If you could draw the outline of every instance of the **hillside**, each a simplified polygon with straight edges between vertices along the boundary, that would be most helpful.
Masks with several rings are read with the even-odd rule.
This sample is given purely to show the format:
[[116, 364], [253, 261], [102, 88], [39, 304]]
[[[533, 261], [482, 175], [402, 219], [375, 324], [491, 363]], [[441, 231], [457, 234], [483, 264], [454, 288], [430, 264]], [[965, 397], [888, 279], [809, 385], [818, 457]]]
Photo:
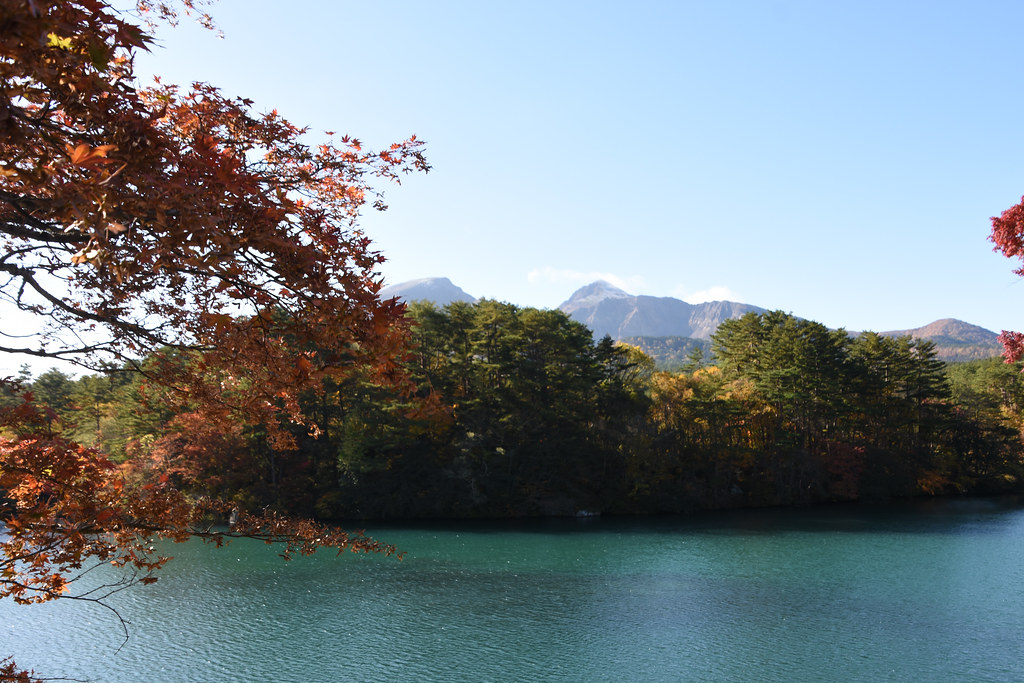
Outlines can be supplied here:
[[1002, 353], [1002, 347], [997, 339], [998, 335], [992, 331], [955, 319], [942, 319], [918, 328], [881, 332], [885, 336], [909, 336], [930, 341], [935, 344], [938, 357], [947, 362], [957, 362], [997, 356]]

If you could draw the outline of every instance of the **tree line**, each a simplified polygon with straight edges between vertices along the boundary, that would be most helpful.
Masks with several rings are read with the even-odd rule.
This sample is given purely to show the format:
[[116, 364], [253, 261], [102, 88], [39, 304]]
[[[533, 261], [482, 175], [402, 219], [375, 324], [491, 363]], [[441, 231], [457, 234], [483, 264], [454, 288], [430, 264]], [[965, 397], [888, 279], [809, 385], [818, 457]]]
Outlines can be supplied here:
[[415, 391], [399, 392], [368, 373], [357, 373], [300, 396], [300, 407], [314, 428], [293, 427], [290, 444], [276, 447], [259, 424], [213, 425], [199, 413], [169, 406], [141, 374], [115, 371], [73, 379], [55, 369], [25, 380], [57, 433], [111, 454], [136, 481], [167, 480], [190, 493], [226, 499], [246, 510], [272, 509], [326, 519], [503, 516], [681, 512], [741, 506], [794, 505], [923, 495], [1016, 492], [1023, 480], [1021, 437], [1024, 382], [1017, 368], [995, 359], [947, 365], [936, 359], [931, 342], [866, 333], [855, 336], [777, 311], [725, 321], [713, 337], [710, 359], [695, 352], [679, 372], [656, 371], [652, 360], [636, 347], [593, 338], [589, 329], [557, 310], [541, 310], [487, 300], [439, 307], [422, 302], [409, 306], [413, 345], [404, 362]]

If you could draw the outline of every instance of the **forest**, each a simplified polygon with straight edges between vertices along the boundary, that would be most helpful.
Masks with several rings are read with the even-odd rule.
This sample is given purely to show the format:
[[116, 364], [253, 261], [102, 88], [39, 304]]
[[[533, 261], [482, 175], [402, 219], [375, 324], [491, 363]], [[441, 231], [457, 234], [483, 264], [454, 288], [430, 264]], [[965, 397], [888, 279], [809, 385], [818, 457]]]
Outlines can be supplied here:
[[[415, 391], [399, 392], [366, 373], [324, 382], [323, 391], [305, 393], [299, 400], [312, 425], [293, 426], [289, 439], [270, 440], [260, 424], [213, 424], [186, 406], [173, 407], [142, 374], [119, 368], [73, 378], [55, 369], [32, 378], [25, 369], [20, 379], [44, 410], [47, 431], [111, 454], [130, 482], [167, 481], [194, 496], [211, 496], [250, 511], [270, 510], [324, 520], [405, 518], [674, 513], [734, 507], [792, 505], [933, 495], [991, 494], [1020, 491], [1023, 473], [1021, 438], [1024, 382], [1018, 367], [999, 358], [950, 364], [938, 361], [930, 342], [865, 333], [855, 336], [777, 311], [728, 320], [714, 334], [710, 357], [696, 349], [678, 372], [656, 371], [652, 360], [636, 347], [593, 338], [589, 329], [557, 310], [541, 310], [486, 300], [438, 307], [424, 301], [409, 305], [413, 346], [404, 362]], [[8, 389], [5, 402], [18, 400]]]
[[[27, 605], [61, 599], [98, 603], [133, 583], [151, 583], [168, 560], [157, 541], [254, 539], [275, 544], [283, 557], [325, 549], [395, 554], [397, 548], [322, 522], [349, 519], [634, 514], [1020, 490], [1021, 475], [1020, 368], [992, 360], [945, 367], [928, 343], [866, 334], [855, 337], [777, 312], [752, 315], [721, 325], [710, 350], [695, 349], [678, 371], [659, 371], [641, 349], [598, 338], [562, 313], [488, 301], [439, 308], [380, 296], [384, 257], [360, 226], [366, 212], [386, 210], [391, 188], [431, 171], [424, 141], [410, 131], [372, 144], [288, 118], [272, 105], [221, 90], [196, 73], [180, 86], [136, 69], [136, 57], [162, 46], [161, 35], [184, 19], [217, 31], [206, 0], [6, 0], [0, 4], [0, 331], [0, 353], [75, 366], [77, 378], [56, 370], [0, 380], [0, 598]], [[1010, 259], [1024, 257], [1024, 201], [993, 220], [992, 242]], [[75, 582], [103, 564], [124, 569], [125, 579], [97, 589]], [[1011, 362], [1024, 355], [1024, 333], [1005, 332], [1001, 338]], [[387, 107], [416, 108], [414, 91], [395, 85]], [[0, 652], [0, 681], [33, 679]]]

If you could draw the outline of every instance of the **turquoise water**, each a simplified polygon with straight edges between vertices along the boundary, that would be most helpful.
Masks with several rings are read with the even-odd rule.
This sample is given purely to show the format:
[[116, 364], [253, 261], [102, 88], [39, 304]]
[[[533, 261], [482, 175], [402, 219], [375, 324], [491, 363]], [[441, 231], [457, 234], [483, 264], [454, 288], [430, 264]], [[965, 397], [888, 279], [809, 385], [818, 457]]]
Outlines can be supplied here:
[[368, 530], [407, 551], [406, 559], [321, 554], [284, 563], [264, 545], [239, 541], [220, 551], [197, 542], [171, 547], [176, 557], [157, 584], [120, 593], [113, 602], [130, 624], [128, 642], [111, 614], [92, 605], [58, 604], [26, 608], [0, 602], [0, 650], [44, 675], [111, 681], [988, 681], [1024, 680], [1024, 507], [985, 500], [913, 504], [735, 512], [690, 518], [602, 519], [378, 527]]

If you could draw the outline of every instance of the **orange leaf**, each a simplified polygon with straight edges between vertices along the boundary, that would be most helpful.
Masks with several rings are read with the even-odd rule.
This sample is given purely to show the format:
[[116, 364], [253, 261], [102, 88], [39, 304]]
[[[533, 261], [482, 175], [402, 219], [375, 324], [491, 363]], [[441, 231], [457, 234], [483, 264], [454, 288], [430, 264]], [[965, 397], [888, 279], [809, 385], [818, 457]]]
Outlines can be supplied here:
[[70, 144], [65, 146], [69, 155], [71, 163], [77, 166], [88, 167], [110, 162], [111, 160], [106, 158], [109, 152], [117, 149], [117, 145], [103, 145], [94, 148], [84, 143], [72, 148]]

